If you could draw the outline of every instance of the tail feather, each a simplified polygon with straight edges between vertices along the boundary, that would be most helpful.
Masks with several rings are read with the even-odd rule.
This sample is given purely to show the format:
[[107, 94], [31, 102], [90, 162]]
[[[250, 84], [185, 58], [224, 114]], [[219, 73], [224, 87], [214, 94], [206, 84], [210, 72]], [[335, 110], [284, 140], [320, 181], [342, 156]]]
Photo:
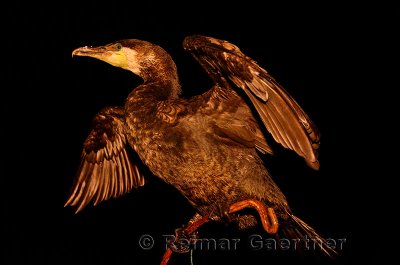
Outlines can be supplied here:
[[331, 247], [326, 240], [319, 235], [315, 230], [306, 223], [299, 218], [293, 215], [294, 214], [289, 214], [289, 224], [284, 226], [281, 231], [284, 237], [295, 240], [298, 240], [301, 246], [300, 251], [304, 252], [306, 250], [311, 250], [315, 253], [316, 251], [321, 253], [331, 258], [335, 258], [338, 254], [336, 250]]

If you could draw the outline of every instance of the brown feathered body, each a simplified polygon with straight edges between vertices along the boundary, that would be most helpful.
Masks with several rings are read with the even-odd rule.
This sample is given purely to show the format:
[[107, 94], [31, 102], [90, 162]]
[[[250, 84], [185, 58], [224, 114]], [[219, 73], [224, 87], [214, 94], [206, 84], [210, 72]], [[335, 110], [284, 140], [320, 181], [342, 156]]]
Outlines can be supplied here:
[[[254, 133], [260, 130], [249, 108], [240, 96], [232, 90], [228, 90], [222, 99], [213, 97], [215, 93], [221, 93], [221, 88], [217, 86], [203, 95], [195, 97], [189, 100], [179, 99], [168, 99], [167, 102], [151, 95], [159, 95], [159, 93], [148, 93], [148, 88], [144, 84], [129, 95], [125, 108], [127, 115], [126, 122], [128, 126], [127, 134], [129, 143], [139, 155], [142, 160], [155, 175], [177, 188], [202, 215], [211, 214], [217, 216], [226, 213], [230, 205], [237, 201], [249, 198], [261, 199], [281, 213], [285, 213], [288, 209], [286, 199], [269, 175], [255, 148], [255, 136], [247, 137], [248, 142], [239, 142], [232, 140], [235, 133], [241, 133], [242, 126], [246, 126], [247, 134]], [[235, 123], [239, 126], [238, 131], [230, 131], [230, 137], [224, 130], [224, 126], [231, 126]], [[159, 89], [164, 91], [168, 89], [164, 83], [156, 84], [152, 82], [151, 89]], [[170, 106], [166, 109], [163, 105]]]

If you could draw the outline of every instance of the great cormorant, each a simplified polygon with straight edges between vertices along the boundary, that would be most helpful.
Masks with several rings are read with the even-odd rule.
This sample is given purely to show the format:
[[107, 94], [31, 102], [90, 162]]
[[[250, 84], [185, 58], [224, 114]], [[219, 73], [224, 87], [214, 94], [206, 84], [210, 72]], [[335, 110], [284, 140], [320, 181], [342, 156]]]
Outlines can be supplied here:
[[243, 229], [257, 225], [257, 219], [251, 214], [226, 216], [247, 206], [258, 208], [268, 233], [276, 233], [278, 229], [290, 237], [303, 236], [319, 240], [322, 252], [330, 256], [336, 254], [315, 231], [292, 213], [285, 197], [272, 179], [258, 152], [272, 154], [272, 150], [263, 134], [263, 126], [282, 147], [291, 149], [304, 158], [307, 164], [314, 169], [319, 169], [317, 154], [320, 137], [316, 127], [295, 100], [262, 68], [253, 60], [241, 52], [238, 47], [226, 41], [198, 35], [184, 38], [183, 45], [203, 67], [215, 83], [203, 94], [189, 98], [179, 98], [181, 88], [175, 63], [169, 54], [159, 46], [142, 40], [128, 39], [98, 47], [83, 47], [73, 50], [73, 56], [89, 56], [127, 70], [142, 78], [144, 82], [130, 92], [124, 106], [103, 108], [95, 117], [92, 130], [84, 143], [82, 161], [70, 196], [65, 205], [76, 206], [77, 212], [81, 210], [90, 202], [97, 204], [112, 197], [116, 197], [144, 184], [144, 178], [136, 162], [128, 157], [126, 149], [131, 146], [145, 165], [157, 176], [167, 183], [172, 185], [187, 199], [197, 212], [193, 220], [205, 219], [219, 221], [230, 220]]

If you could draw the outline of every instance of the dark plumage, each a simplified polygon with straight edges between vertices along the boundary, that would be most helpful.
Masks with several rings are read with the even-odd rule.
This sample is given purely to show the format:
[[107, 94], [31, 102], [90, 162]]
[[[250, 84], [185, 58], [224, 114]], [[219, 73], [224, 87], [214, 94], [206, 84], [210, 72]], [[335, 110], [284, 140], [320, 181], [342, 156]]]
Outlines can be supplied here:
[[[285, 197], [272, 179], [257, 152], [272, 154], [272, 150], [266, 141], [261, 127], [265, 127], [276, 141], [303, 157], [310, 167], [318, 170], [317, 150], [319, 146], [319, 134], [315, 126], [296, 102], [266, 71], [245, 55], [234, 45], [225, 41], [203, 36], [191, 36], [184, 40], [184, 48], [195, 57], [214, 81], [213, 87], [203, 94], [187, 99], [179, 98], [180, 88], [176, 66], [168, 53], [156, 45], [141, 40], [124, 40], [97, 48], [84, 47], [74, 50], [73, 55], [93, 57], [130, 71], [143, 78], [144, 82], [130, 93], [123, 107], [108, 107], [99, 112], [94, 120], [93, 129], [84, 144], [81, 166], [71, 195], [66, 205], [76, 206], [78, 212], [91, 201], [96, 204], [111, 197], [115, 197], [127, 192], [133, 187], [144, 185], [144, 179], [136, 165], [137, 161], [130, 161], [125, 148], [132, 147], [142, 161], [154, 174], [180, 191], [201, 216], [209, 215], [215, 220], [224, 220], [229, 206], [236, 202], [247, 199], [257, 199], [275, 210], [282, 230], [289, 236], [307, 235], [312, 238], [323, 240], [307, 225], [292, 214]], [[241, 229], [256, 225], [256, 218], [250, 214], [230, 217]], [[323, 242], [322, 251], [329, 255], [335, 253]], [[249, 99], [257, 113], [253, 113], [241, 94]]]

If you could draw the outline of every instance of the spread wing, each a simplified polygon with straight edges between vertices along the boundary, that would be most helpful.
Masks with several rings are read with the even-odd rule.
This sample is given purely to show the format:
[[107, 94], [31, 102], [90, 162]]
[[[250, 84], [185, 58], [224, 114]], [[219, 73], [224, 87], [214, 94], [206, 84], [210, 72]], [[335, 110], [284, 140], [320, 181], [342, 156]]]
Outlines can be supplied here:
[[237, 46], [225, 41], [203, 36], [195, 36], [186, 37], [183, 44], [185, 49], [190, 52], [217, 84], [221, 84], [221, 86], [229, 80], [244, 91], [254, 106], [265, 126], [276, 141], [286, 148], [291, 149], [304, 158], [309, 166], [315, 169], [319, 169], [319, 163], [317, 158], [320, 138], [318, 130], [307, 115], [293, 98], [270, 76], [266, 70], [262, 68], [253, 60], [242, 53]]
[[124, 131], [123, 108], [106, 108], [98, 113], [93, 120], [93, 128], [86, 140], [83, 147], [81, 164], [78, 170], [71, 194], [65, 205], [76, 206], [78, 212], [84, 208], [89, 202], [93, 201], [95, 205], [112, 197], [117, 197], [129, 191], [134, 187], [144, 186], [144, 179], [137, 166], [129, 160], [126, 149], [126, 137]]

